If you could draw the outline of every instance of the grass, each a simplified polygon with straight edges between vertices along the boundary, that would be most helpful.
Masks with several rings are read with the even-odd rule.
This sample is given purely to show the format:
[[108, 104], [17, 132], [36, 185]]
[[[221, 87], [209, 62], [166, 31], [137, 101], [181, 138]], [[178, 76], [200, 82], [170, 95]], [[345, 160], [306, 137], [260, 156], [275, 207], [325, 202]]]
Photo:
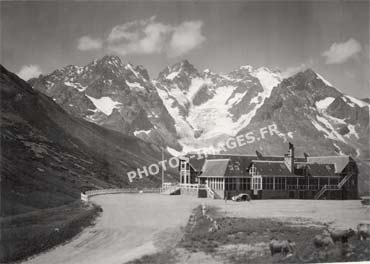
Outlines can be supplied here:
[[[182, 262], [178, 255], [179, 249], [185, 250], [189, 256], [195, 253], [204, 253], [211, 256], [215, 259], [228, 263], [311, 263], [334, 262], [363, 261], [370, 260], [370, 241], [360, 241], [355, 237], [350, 238], [349, 243], [352, 253], [347, 255], [342, 244], [338, 243], [326, 249], [317, 249], [313, 243], [314, 236], [322, 233], [323, 227], [317, 223], [313, 223], [313, 225], [294, 225], [288, 222], [284, 222], [278, 219], [268, 218], [250, 218], [220, 217], [216, 208], [209, 208], [207, 214], [211, 215], [217, 222], [221, 229], [214, 232], [208, 232], [212, 225], [208, 219], [202, 215], [200, 206], [193, 211], [195, 221], [189, 221], [187, 225], [184, 229], [184, 235], [181, 241], [171, 249], [141, 258], [132, 262], [136, 264], [147, 263], [173, 263]], [[295, 243], [293, 256], [289, 257], [285, 257], [278, 254], [271, 256], [269, 248], [269, 242], [272, 237], [280, 239], [288, 239]]]
[[80, 232], [83, 228], [92, 224], [93, 220], [100, 212], [101, 208], [95, 205], [89, 204], [84, 204], [80, 200], [72, 203], [58, 207], [34, 211], [28, 213], [12, 216], [0, 218], [1, 233], [0, 254], [0, 262], [7, 262], [20, 260], [51, 248], [71, 238]]

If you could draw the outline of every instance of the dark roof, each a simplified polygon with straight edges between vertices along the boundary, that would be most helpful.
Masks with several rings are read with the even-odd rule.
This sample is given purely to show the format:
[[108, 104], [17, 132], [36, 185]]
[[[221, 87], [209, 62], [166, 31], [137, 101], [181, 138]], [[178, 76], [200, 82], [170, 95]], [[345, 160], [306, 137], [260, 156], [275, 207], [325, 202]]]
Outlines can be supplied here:
[[311, 163], [307, 163], [306, 166], [308, 170], [308, 174], [312, 176], [335, 176], [335, 168], [334, 164], [325, 164]]
[[295, 164], [294, 174], [291, 173], [285, 163], [286, 162], [274, 161], [268, 161], [254, 160], [253, 163], [257, 170], [256, 172], [262, 176], [306, 176], [304, 175], [311, 176], [335, 176], [335, 171], [334, 164], [323, 164], [313, 163], [299, 162]]
[[229, 159], [213, 159], [211, 160], [206, 160], [206, 161], [203, 167], [201, 176], [225, 176], [225, 174], [227, 170], [228, 165], [230, 161]]
[[335, 173], [340, 173], [343, 171], [350, 161], [350, 157], [348, 156], [323, 156], [321, 157], [308, 157], [307, 160], [308, 163], [328, 164], [334, 164], [335, 168]]
[[256, 168], [258, 174], [262, 176], [279, 176], [277, 175], [284, 176], [293, 176], [287, 167], [284, 162], [278, 161], [254, 160], [253, 163]]
[[[253, 160], [258, 160], [257, 156], [248, 155], [230, 154], [210, 154], [206, 156], [204, 154], [200, 155], [195, 153], [190, 153], [185, 156], [189, 158], [189, 162], [192, 168], [196, 171], [201, 171], [206, 160], [221, 159], [229, 159], [233, 163], [237, 162], [239, 164], [240, 170], [244, 175], [246, 171], [250, 166]], [[285, 160], [283, 156], [265, 156], [263, 157], [267, 160], [277, 161], [281, 161]], [[235, 174], [236, 172], [235, 171], [231, 174]]]

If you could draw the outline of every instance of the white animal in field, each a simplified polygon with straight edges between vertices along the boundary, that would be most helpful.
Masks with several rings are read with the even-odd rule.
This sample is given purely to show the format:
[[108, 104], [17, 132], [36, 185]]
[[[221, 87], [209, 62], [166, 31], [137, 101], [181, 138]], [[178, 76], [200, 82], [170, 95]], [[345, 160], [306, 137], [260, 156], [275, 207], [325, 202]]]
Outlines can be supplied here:
[[370, 222], [368, 221], [363, 221], [365, 222], [360, 222], [357, 227], [357, 235], [359, 240], [364, 240], [362, 239], [368, 240], [366, 239], [370, 237]]
[[289, 254], [293, 254], [293, 247], [295, 243], [294, 243], [289, 240], [281, 240], [281, 241], [275, 238], [272, 238], [269, 244], [270, 249], [272, 257], [275, 253], [279, 253], [283, 255], [283, 256], [287, 256]]
[[343, 230], [328, 230], [333, 241], [335, 244], [337, 241], [341, 241], [343, 243], [347, 243], [349, 238], [355, 235], [355, 231], [354, 230], [350, 228], [351, 229]]

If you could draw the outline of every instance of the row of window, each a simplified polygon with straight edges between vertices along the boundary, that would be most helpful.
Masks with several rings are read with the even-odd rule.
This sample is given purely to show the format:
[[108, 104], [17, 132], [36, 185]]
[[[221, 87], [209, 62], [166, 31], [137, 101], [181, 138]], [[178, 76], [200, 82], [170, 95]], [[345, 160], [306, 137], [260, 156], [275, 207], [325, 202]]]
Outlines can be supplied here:
[[262, 182], [262, 188], [266, 190], [274, 190], [272, 189], [279, 190], [285, 190], [286, 180], [285, 178], [281, 178], [277, 177], [275, 179], [275, 184], [274, 182], [274, 178], [270, 177], [266, 178], [264, 178]]
[[[261, 189], [268, 190], [284, 190], [288, 189], [292, 187], [296, 188], [297, 184], [297, 179], [293, 178], [275, 177], [275, 183], [273, 177], [266, 177], [262, 179], [262, 177], [253, 177], [251, 183], [251, 178], [225, 178], [225, 191], [233, 190], [237, 190], [244, 191], [252, 189], [261, 190]], [[319, 183], [318, 179], [312, 179], [308, 182], [307, 180], [303, 179], [298, 179], [298, 187], [306, 188], [306, 186], [310, 185], [310, 189], [317, 189], [322, 186], [326, 184], [330, 184], [334, 185], [338, 184], [339, 180], [331, 178], [333, 179], [322, 178]], [[208, 180], [211, 187], [218, 190], [223, 190], [223, 179], [218, 178], [216, 179], [210, 179]]]

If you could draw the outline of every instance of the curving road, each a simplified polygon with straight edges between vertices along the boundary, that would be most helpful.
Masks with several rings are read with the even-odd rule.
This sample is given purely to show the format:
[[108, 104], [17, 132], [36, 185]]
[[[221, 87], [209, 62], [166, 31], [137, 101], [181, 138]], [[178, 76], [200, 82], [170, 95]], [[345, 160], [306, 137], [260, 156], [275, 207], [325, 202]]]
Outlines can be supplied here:
[[[270, 217], [284, 219], [306, 225], [312, 221], [327, 222], [334, 227], [342, 229], [351, 227], [355, 228], [360, 221], [369, 219], [370, 211], [360, 204], [359, 200], [345, 201], [287, 200], [258, 200], [245, 203], [225, 202], [221, 200], [201, 199], [185, 195], [173, 196], [154, 194], [112, 194], [93, 197], [92, 200], [103, 207], [102, 216], [98, 218], [95, 226], [87, 228], [79, 235], [65, 244], [43, 253], [23, 263], [51, 264], [89, 264], [93, 263], [102, 264], [120, 264], [157, 251], [172, 245], [181, 237], [180, 227], [185, 225], [192, 209], [202, 203], [220, 208], [220, 215], [251, 218]], [[205, 263], [198, 259], [192, 262], [188, 258], [186, 263]], [[310, 219], [308, 222], [302, 219]]]
[[180, 237], [180, 227], [185, 225], [192, 209], [199, 205], [201, 201], [196, 198], [188, 196], [170, 196], [155, 194], [111, 194], [92, 197], [92, 201], [102, 206], [103, 210], [102, 216], [98, 218], [95, 226], [87, 228], [79, 235], [67, 243], [57, 247], [25, 261], [24, 263], [51, 264], [65, 264], [69, 263], [88, 264], [94, 263], [99, 264], [120, 264], [139, 257], [146, 254], [151, 254], [162, 248], [172, 244], [176, 239]]

